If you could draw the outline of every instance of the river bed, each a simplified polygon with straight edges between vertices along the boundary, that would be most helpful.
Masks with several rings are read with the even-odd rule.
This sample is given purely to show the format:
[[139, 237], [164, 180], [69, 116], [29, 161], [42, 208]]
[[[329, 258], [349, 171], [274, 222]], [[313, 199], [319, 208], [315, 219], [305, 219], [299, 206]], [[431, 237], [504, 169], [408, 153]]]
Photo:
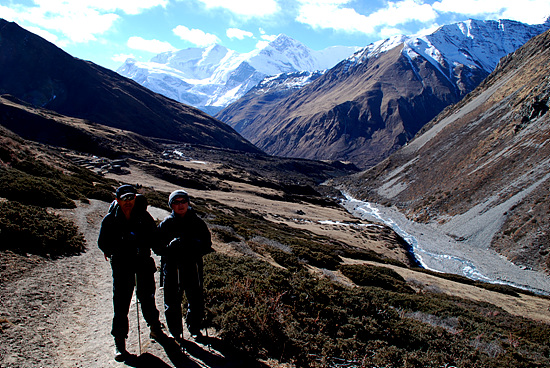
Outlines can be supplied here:
[[433, 271], [451, 273], [465, 276], [471, 279], [498, 284], [508, 285], [541, 294], [550, 295], [550, 277], [542, 273], [528, 269], [514, 264], [492, 249], [472, 244], [466, 241], [458, 241], [448, 235], [434, 224], [423, 224], [412, 222], [396, 209], [388, 208], [375, 204], [358, 200], [346, 194], [346, 199], [342, 201], [343, 206], [354, 216], [368, 221], [382, 223], [390, 227], [400, 235], [410, 245], [415, 258], [422, 267]]

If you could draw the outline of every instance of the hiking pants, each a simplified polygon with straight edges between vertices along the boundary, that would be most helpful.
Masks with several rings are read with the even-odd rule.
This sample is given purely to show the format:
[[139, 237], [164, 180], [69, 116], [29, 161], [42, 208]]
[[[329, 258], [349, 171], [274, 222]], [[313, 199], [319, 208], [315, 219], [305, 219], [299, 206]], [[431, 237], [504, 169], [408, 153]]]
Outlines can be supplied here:
[[166, 320], [170, 333], [175, 337], [183, 336], [182, 315], [182, 301], [184, 292], [188, 302], [186, 318], [186, 324], [188, 329], [191, 334], [196, 334], [200, 331], [204, 310], [204, 303], [202, 273], [202, 264], [194, 264], [178, 265], [169, 263], [165, 265], [164, 292], [165, 314]]
[[128, 266], [129, 263], [123, 263], [111, 262], [113, 279], [113, 300], [114, 314], [111, 333], [114, 337], [123, 338], [128, 338], [129, 322], [128, 314], [137, 278], [136, 294], [141, 305], [142, 315], [150, 328], [160, 328], [159, 313], [155, 303], [155, 282], [154, 277], [155, 267], [154, 260], [150, 257], [143, 262], [137, 262]]

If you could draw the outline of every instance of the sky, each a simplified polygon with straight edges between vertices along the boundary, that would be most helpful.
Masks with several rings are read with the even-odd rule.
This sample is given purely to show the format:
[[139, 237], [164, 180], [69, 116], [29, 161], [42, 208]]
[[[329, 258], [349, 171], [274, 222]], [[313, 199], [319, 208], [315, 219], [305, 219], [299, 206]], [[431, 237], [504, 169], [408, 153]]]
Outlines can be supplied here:
[[530, 24], [542, 23], [550, 14], [550, 0], [286, 0], [2, 0], [0, 4], [0, 18], [13, 22], [53, 43], [73, 56], [116, 71], [129, 56], [139, 61], [147, 61], [161, 52], [219, 44], [240, 53], [247, 53], [264, 46], [280, 34], [284, 34], [302, 43], [313, 50], [321, 50], [331, 46], [365, 46], [388, 37], [400, 34], [410, 35], [435, 29], [439, 26], [469, 19], [489, 20], [510, 19]]

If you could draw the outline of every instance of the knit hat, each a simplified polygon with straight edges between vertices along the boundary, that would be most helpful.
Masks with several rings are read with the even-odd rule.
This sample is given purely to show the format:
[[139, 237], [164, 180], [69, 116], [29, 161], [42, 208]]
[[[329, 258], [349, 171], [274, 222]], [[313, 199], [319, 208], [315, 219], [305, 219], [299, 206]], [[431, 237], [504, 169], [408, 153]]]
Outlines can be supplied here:
[[123, 195], [131, 193], [132, 194], [137, 194], [137, 190], [131, 185], [126, 184], [121, 186], [116, 190], [116, 198], [120, 199]]
[[168, 202], [168, 203], [171, 208], [173, 201], [177, 198], [185, 198], [188, 202], [189, 200], [189, 196], [187, 192], [183, 190], [178, 190], [174, 191], [170, 194]]

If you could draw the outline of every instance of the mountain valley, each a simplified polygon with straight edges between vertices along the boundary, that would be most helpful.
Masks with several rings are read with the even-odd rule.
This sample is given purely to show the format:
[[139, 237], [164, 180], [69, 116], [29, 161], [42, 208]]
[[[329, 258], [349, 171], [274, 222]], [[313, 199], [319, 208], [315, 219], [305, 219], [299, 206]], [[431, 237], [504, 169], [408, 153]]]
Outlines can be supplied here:
[[429, 35], [412, 37], [395, 37], [371, 44], [329, 70], [314, 81], [298, 90], [262, 105], [265, 92], [252, 90], [239, 101], [235, 102], [215, 116], [235, 128], [238, 132], [267, 153], [280, 156], [349, 161], [363, 169], [374, 165], [408, 142], [427, 123], [448, 105], [458, 102], [484, 80], [495, 68], [500, 58], [515, 50], [527, 41], [550, 27], [550, 20], [543, 24], [531, 26], [507, 20], [483, 22], [472, 20], [444, 26]]
[[[185, 352], [175, 352], [148, 339], [148, 329], [143, 328], [143, 350], [134, 335], [129, 343], [136, 360], [126, 365], [170, 367], [275, 367], [397, 366], [424, 367], [459, 366], [548, 366], [550, 362], [550, 308], [545, 289], [539, 293], [420, 267], [412, 246], [390, 225], [354, 216], [341, 192], [400, 211], [413, 221], [437, 228], [460, 244], [492, 248], [525, 268], [516, 272], [534, 272], [548, 278], [548, 165], [547, 159], [550, 31], [539, 35], [500, 62], [494, 71], [474, 90], [466, 94], [472, 80], [481, 81], [484, 72], [458, 67], [453, 71], [466, 87], [458, 93], [434, 65], [422, 58], [408, 59], [395, 47], [374, 58], [384, 45], [357, 55], [353, 69], [333, 68], [290, 94], [275, 78], [270, 86], [282, 89], [250, 103], [267, 104], [279, 98], [292, 109], [276, 113], [296, 123], [316, 105], [330, 111], [322, 119], [324, 131], [305, 125], [296, 134], [308, 142], [309, 150], [286, 135], [284, 139], [306, 155], [318, 149], [318, 135], [331, 142], [334, 155], [341, 151], [362, 164], [342, 162], [341, 158], [318, 160], [268, 155], [225, 124], [196, 109], [152, 92], [130, 80], [71, 56], [11, 23], [0, 21], [0, 50], [17, 48], [19, 58], [0, 57], [0, 260], [0, 365], [6, 368], [32, 366], [121, 366], [112, 360], [110, 269], [95, 245], [99, 225], [118, 185], [131, 182], [148, 198], [150, 212], [159, 221], [169, 212], [166, 200], [170, 192], [183, 187], [190, 192], [192, 205], [209, 226], [216, 252], [206, 257], [207, 343], [189, 339]], [[353, 155], [347, 146], [364, 150], [367, 140], [377, 142], [376, 160]], [[433, 101], [415, 94], [424, 90], [415, 72], [432, 86]], [[428, 125], [418, 123], [409, 107], [413, 105], [425, 112]], [[54, 236], [61, 236], [53, 248], [35, 246], [41, 239]], [[77, 242], [78, 249], [56, 249], [65, 238]], [[415, 128], [408, 132], [398, 116], [408, 117]], [[364, 121], [368, 140], [354, 123]], [[356, 146], [341, 136], [364, 139]], [[428, 110], [439, 100], [442, 114]], [[390, 125], [392, 134], [384, 136], [379, 129]], [[354, 101], [338, 101], [339, 96], [357, 96]], [[157, 289], [157, 304], [162, 308], [162, 289]], [[310, 77], [293, 74], [296, 82]], [[458, 103], [445, 109], [442, 101]], [[132, 304], [131, 315], [136, 316], [137, 304]]]
[[548, 182], [550, 170], [548, 163], [548, 129], [550, 125], [548, 102], [550, 97], [549, 69], [550, 31], [531, 40], [519, 50], [503, 59], [496, 69], [481, 85], [458, 104], [447, 109], [419, 132], [415, 139], [376, 166], [358, 175], [341, 179], [342, 187], [358, 198], [397, 208], [413, 221], [430, 224], [462, 243], [480, 247], [491, 247], [514, 263], [547, 273], [549, 268], [548, 213]]

